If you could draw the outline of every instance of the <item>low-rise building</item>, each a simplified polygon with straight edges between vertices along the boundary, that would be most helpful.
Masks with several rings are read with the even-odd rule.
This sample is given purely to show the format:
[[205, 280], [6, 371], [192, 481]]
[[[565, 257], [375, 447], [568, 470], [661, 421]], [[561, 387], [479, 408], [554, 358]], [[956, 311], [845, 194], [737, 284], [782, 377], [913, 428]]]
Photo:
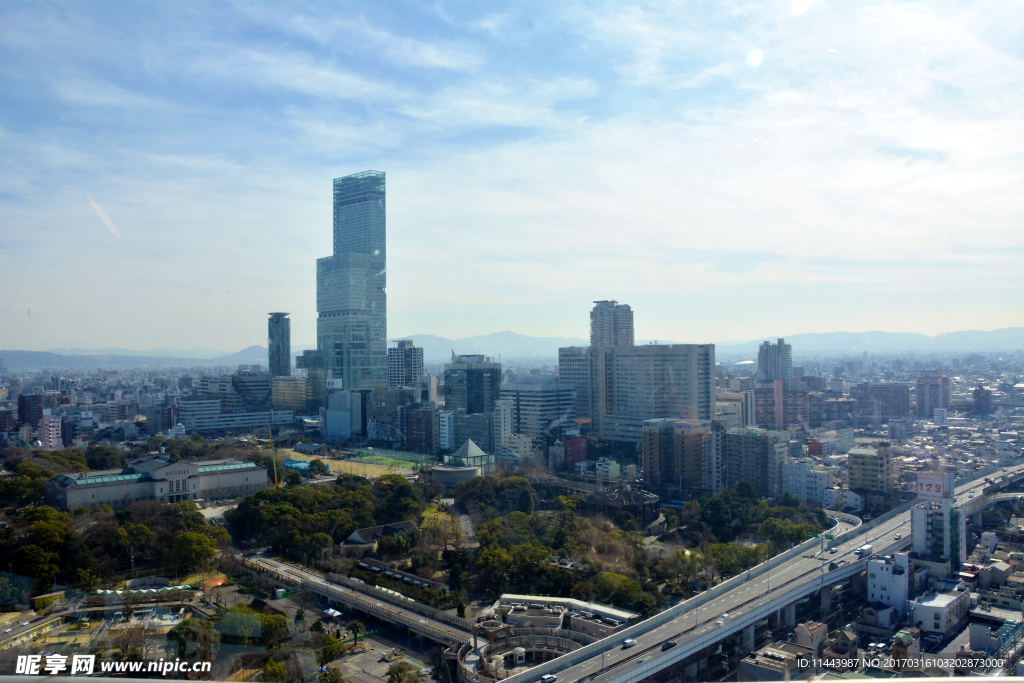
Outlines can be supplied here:
[[58, 509], [75, 510], [81, 507], [94, 510], [105, 504], [115, 509], [123, 509], [136, 502], [144, 500], [155, 500], [163, 502], [234, 497], [253, 494], [267, 487], [267, 469], [252, 462], [232, 459], [194, 462], [176, 461], [162, 455], [149, 455], [128, 462], [124, 469], [63, 474], [46, 481], [47, 502]]
[[944, 637], [954, 632], [965, 622], [970, 608], [970, 591], [949, 587], [949, 583], [943, 588], [926, 594], [910, 601], [912, 620], [913, 624], [924, 632], [938, 634]]

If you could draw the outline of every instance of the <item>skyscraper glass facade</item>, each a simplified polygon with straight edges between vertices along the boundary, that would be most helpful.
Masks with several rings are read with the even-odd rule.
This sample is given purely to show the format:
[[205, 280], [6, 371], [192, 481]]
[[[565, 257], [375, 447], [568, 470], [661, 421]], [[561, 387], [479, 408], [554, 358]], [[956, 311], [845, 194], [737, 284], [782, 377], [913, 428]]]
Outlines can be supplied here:
[[290, 326], [289, 314], [281, 312], [269, 313], [268, 328], [268, 343], [269, 365], [271, 375], [275, 377], [287, 377], [291, 375]]
[[383, 172], [367, 171], [334, 180], [334, 255], [317, 260], [317, 345], [324, 359], [327, 378], [342, 379], [345, 389], [374, 388], [388, 384], [388, 368], [386, 342], [386, 265], [385, 176]]

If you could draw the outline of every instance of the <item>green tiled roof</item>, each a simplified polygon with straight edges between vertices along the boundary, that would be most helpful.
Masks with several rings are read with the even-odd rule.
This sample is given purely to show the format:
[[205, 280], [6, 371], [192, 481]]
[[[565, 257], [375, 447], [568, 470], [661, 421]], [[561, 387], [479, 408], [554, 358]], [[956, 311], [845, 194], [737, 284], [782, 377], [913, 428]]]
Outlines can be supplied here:
[[67, 475], [60, 475], [56, 478], [60, 484], [67, 486], [75, 485], [106, 484], [124, 482], [136, 482], [141, 479], [150, 477], [148, 473], [130, 473], [126, 474], [107, 475], [92, 477], [87, 476], [78, 478], [74, 478]]
[[200, 474], [208, 474], [227, 471], [250, 469], [254, 469], [257, 467], [254, 463], [248, 462], [237, 463], [203, 467], [199, 467], [198, 470]]

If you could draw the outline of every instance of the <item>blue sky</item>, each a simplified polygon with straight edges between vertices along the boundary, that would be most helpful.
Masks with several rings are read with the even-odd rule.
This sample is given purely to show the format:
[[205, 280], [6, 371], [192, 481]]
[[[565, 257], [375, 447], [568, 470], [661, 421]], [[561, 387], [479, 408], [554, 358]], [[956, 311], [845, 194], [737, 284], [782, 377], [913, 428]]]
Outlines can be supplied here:
[[239, 348], [266, 341], [266, 311], [292, 311], [294, 345], [312, 344], [315, 337], [315, 259], [331, 253], [331, 178], [367, 169], [388, 173], [389, 336], [424, 333], [458, 337], [506, 330], [549, 336], [586, 336], [590, 301], [612, 297], [635, 307], [638, 337], [717, 342], [803, 332], [884, 330], [927, 333], [1024, 326], [1024, 2], [796, 2], [548, 3], [350, 2], [280, 3], [4, 2], [0, 12], [0, 348], [179, 347]]

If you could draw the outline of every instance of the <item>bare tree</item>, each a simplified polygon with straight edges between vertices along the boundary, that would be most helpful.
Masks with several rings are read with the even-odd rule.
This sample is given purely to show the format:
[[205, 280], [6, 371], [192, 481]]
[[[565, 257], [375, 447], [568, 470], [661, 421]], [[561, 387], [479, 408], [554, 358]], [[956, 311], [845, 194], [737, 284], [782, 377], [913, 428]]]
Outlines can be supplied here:
[[125, 659], [133, 648], [141, 647], [144, 641], [144, 630], [141, 624], [129, 624], [112, 631], [111, 636], [111, 640], [113, 644], [121, 653], [121, 659]]

